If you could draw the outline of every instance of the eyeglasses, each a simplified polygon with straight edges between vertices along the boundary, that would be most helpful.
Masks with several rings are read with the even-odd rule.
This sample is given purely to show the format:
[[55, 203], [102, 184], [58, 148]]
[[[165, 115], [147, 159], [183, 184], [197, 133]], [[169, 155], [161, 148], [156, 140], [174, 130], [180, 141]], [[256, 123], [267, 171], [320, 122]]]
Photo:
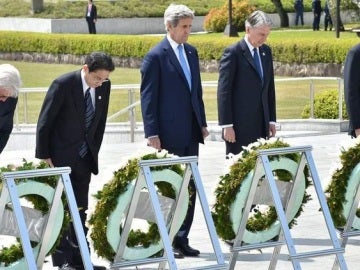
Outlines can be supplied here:
[[99, 84], [104, 84], [102, 83], [106, 82], [110, 80], [107, 78], [104, 79], [97, 75], [95, 74], [97, 73], [91, 72], [88, 73], [91, 75], [91, 79], [92, 79], [94, 83]]

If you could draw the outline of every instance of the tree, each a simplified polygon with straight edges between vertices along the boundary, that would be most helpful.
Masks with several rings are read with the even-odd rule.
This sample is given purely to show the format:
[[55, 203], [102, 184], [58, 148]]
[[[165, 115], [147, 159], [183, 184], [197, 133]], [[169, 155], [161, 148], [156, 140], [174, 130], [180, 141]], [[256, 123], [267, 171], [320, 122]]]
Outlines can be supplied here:
[[280, 18], [280, 27], [289, 27], [289, 20], [288, 15], [283, 6], [281, 0], [272, 0], [270, 1], [274, 4], [276, 11], [278, 14]]

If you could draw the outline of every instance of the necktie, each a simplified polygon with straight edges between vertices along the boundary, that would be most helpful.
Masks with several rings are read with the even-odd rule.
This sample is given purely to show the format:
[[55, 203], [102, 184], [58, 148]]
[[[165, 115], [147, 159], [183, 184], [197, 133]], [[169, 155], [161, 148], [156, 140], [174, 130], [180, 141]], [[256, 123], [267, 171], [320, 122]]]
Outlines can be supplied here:
[[[85, 105], [85, 127], [86, 133], [87, 135], [90, 126], [95, 114], [95, 111], [93, 106], [91, 97], [90, 92], [90, 88], [88, 88], [85, 93], [85, 99], [84, 97]], [[88, 146], [86, 141], [84, 141], [81, 146], [80, 149], [79, 154], [82, 158], [83, 157], [87, 154], [88, 150]]]
[[254, 56], [253, 54], [255, 64], [257, 71], [260, 76], [261, 79], [263, 79], [263, 77], [260, 63], [260, 59], [256, 48], [254, 48], [253, 50], [254, 52]]
[[178, 49], [179, 55], [180, 64], [186, 77], [190, 90], [191, 88], [191, 74], [186, 61], [183, 52], [183, 47], [182, 45], [178, 45]]

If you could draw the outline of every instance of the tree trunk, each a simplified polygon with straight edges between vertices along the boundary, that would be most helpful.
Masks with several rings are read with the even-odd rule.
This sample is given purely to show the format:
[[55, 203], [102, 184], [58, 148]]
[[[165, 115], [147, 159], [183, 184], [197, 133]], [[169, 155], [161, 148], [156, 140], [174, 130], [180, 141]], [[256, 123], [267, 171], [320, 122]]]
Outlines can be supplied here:
[[289, 20], [288, 15], [284, 9], [282, 4], [281, 0], [272, 0], [270, 1], [274, 4], [276, 11], [278, 14], [280, 18], [280, 27], [289, 27]]
[[[338, 18], [337, 13], [337, 0], [328, 0], [328, 5], [331, 16], [331, 17], [335, 30], [339, 31], [343, 31], [345, 30], [340, 15], [339, 16], [339, 23], [337, 22]], [[339, 26], [339, 29], [336, 28]], [[340, 5], [339, 8], [340, 10]]]

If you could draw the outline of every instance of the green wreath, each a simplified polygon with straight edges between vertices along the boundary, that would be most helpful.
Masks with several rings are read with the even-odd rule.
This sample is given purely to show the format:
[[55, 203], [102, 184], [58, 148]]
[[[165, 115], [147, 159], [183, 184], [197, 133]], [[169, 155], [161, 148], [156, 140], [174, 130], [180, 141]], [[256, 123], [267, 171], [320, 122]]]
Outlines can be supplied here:
[[[111, 219], [112, 214], [117, 207], [118, 202], [128, 189], [133, 182], [138, 176], [139, 168], [138, 164], [139, 160], [159, 159], [172, 157], [167, 152], [163, 151], [164, 152], [147, 154], [139, 158], [135, 158], [127, 161], [126, 165], [115, 171], [112, 180], [103, 187], [104, 188], [95, 195], [98, 200], [95, 209], [89, 220], [90, 227], [91, 231], [90, 236], [93, 242], [94, 249], [98, 256], [105, 258], [110, 261], [113, 260], [117, 250], [108, 238], [107, 235], [107, 227]], [[160, 235], [155, 223], [148, 222], [149, 226], [147, 233], [141, 230], [131, 230], [126, 245], [128, 247], [144, 247], [146, 248], [159, 242], [160, 240]], [[176, 197], [175, 191], [171, 184], [164, 181], [155, 182], [155, 184], [159, 193], [163, 196], [173, 199]], [[181, 165], [173, 165], [169, 166], [160, 166], [151, 168], [152, 171], [160, 171], [169, 170], [181, 176], [183, 175], [184, 171]]]
[[[217, 232], [220, 238], [227, 240], [232, 240], [237, 236], [233, 227], [232, 214], [233, 204], [237, 197], [237, 194], [241, 193], [242, 184], [253, 174], [257, 158], [257, 150], [263, 150], [267, 149], [288, 147], [291, 146], [280, 139], [271, 138], [270, 140], [260, 139], [256, 142], [247, 146], [239, 155], [231, 157], [233, 164], [229, 167], [229, 172], [224, 175], [220, 176], [220, 180], [218, 186], [215, 191], [216, 202], [213, 207], [212, 215]], [[254, 215], [250, 216], [247, 222], [246, 230], [250, 232], [262, 232], [270, 228], [277, 220], [277, 214], [274, 206], [270, 206], [263, 210], [259, 209]], [[308, 178], [309, 173], [307, 167], [304, 168], [305, 184], [305, 189], [301, 205], [294, 217], [289, 223], [290, 228], [296, 225], [296, 218], [302, 213], [304, 204], [311, 198], [306, 192], [306, 188], [311, 184]], [[277, 179], [283, 181], [291, 181], [294, 175], [285, 170], [275, 170]], [[300, 153], [289, 153], [281, 156], [294, 162], [298, 163], [300, 159]], [[280, 156], [274, 156], [270, 156], [268, 160], [272, 161], [280, 160]]]
[[[353, 202], [357, 186], [360, 180], [360, 139], [352, 139], [349, 146], [341, 148], [340, 160], [341, 164], [334, 172], [331, 177], [331, 180], [325, 191], [330, 212], [335, 227], [343, 227], [346, 223], [351, 206]], [[360, 210], [358, 207], [352, 227], [356, 229], [360, 229], [359, 219], [360, 215]]]
[[[48, 196], [57, 185], [58, 178], [55, 176], [48, 176], [44, 177], [35, 177], [31, 179], [15, 179], [16, 184], [20, 187], [18, 192], [29, 195], [21, 196], [33, 205], [34, 209], [38, 210], [45, 214], [49, 212], [51, 198]], [[16, 239], [17, 243], [7, 247], [3, 247], [0, 251], [0, 269], [7, 268], [12, 268], [21, 269], [22, 262], [25, 263], [24, 255], [20, 239]], [[20, 166], [9, 165], [5, 167], [0, 168], [0, 172], [22, 171], [26, 170], [43, 169], [48, 168], [48, 164], [42, 161], [38, 164], [34, 164], [33, 162], [28, 162], [23, 158], [23, 164]], [[63, 214], [62, 226], [58, 236], [47, 255], [53, 253], [60, 240], [61, 235], [67, 227], [70, 221], [70, 215], [68, 211], [64, 211]], [[31, 240], [31, 245], [34, 249], [36, 253], [39, 247], [37, 242]], [[0, 195], [3, 185], [2, 180], [0, 176]], [[63, 198], [62, 205], [65, 205], [65, 198]], [[36, 188], [44, 190], [37, 190], [40, 192], [36, 192]], [[33, 181], [35, 187], [31, 187]], [[29, 184], [30, 189], [25, 186]], [[41, 193], [44, 193], [42, 197]]]

